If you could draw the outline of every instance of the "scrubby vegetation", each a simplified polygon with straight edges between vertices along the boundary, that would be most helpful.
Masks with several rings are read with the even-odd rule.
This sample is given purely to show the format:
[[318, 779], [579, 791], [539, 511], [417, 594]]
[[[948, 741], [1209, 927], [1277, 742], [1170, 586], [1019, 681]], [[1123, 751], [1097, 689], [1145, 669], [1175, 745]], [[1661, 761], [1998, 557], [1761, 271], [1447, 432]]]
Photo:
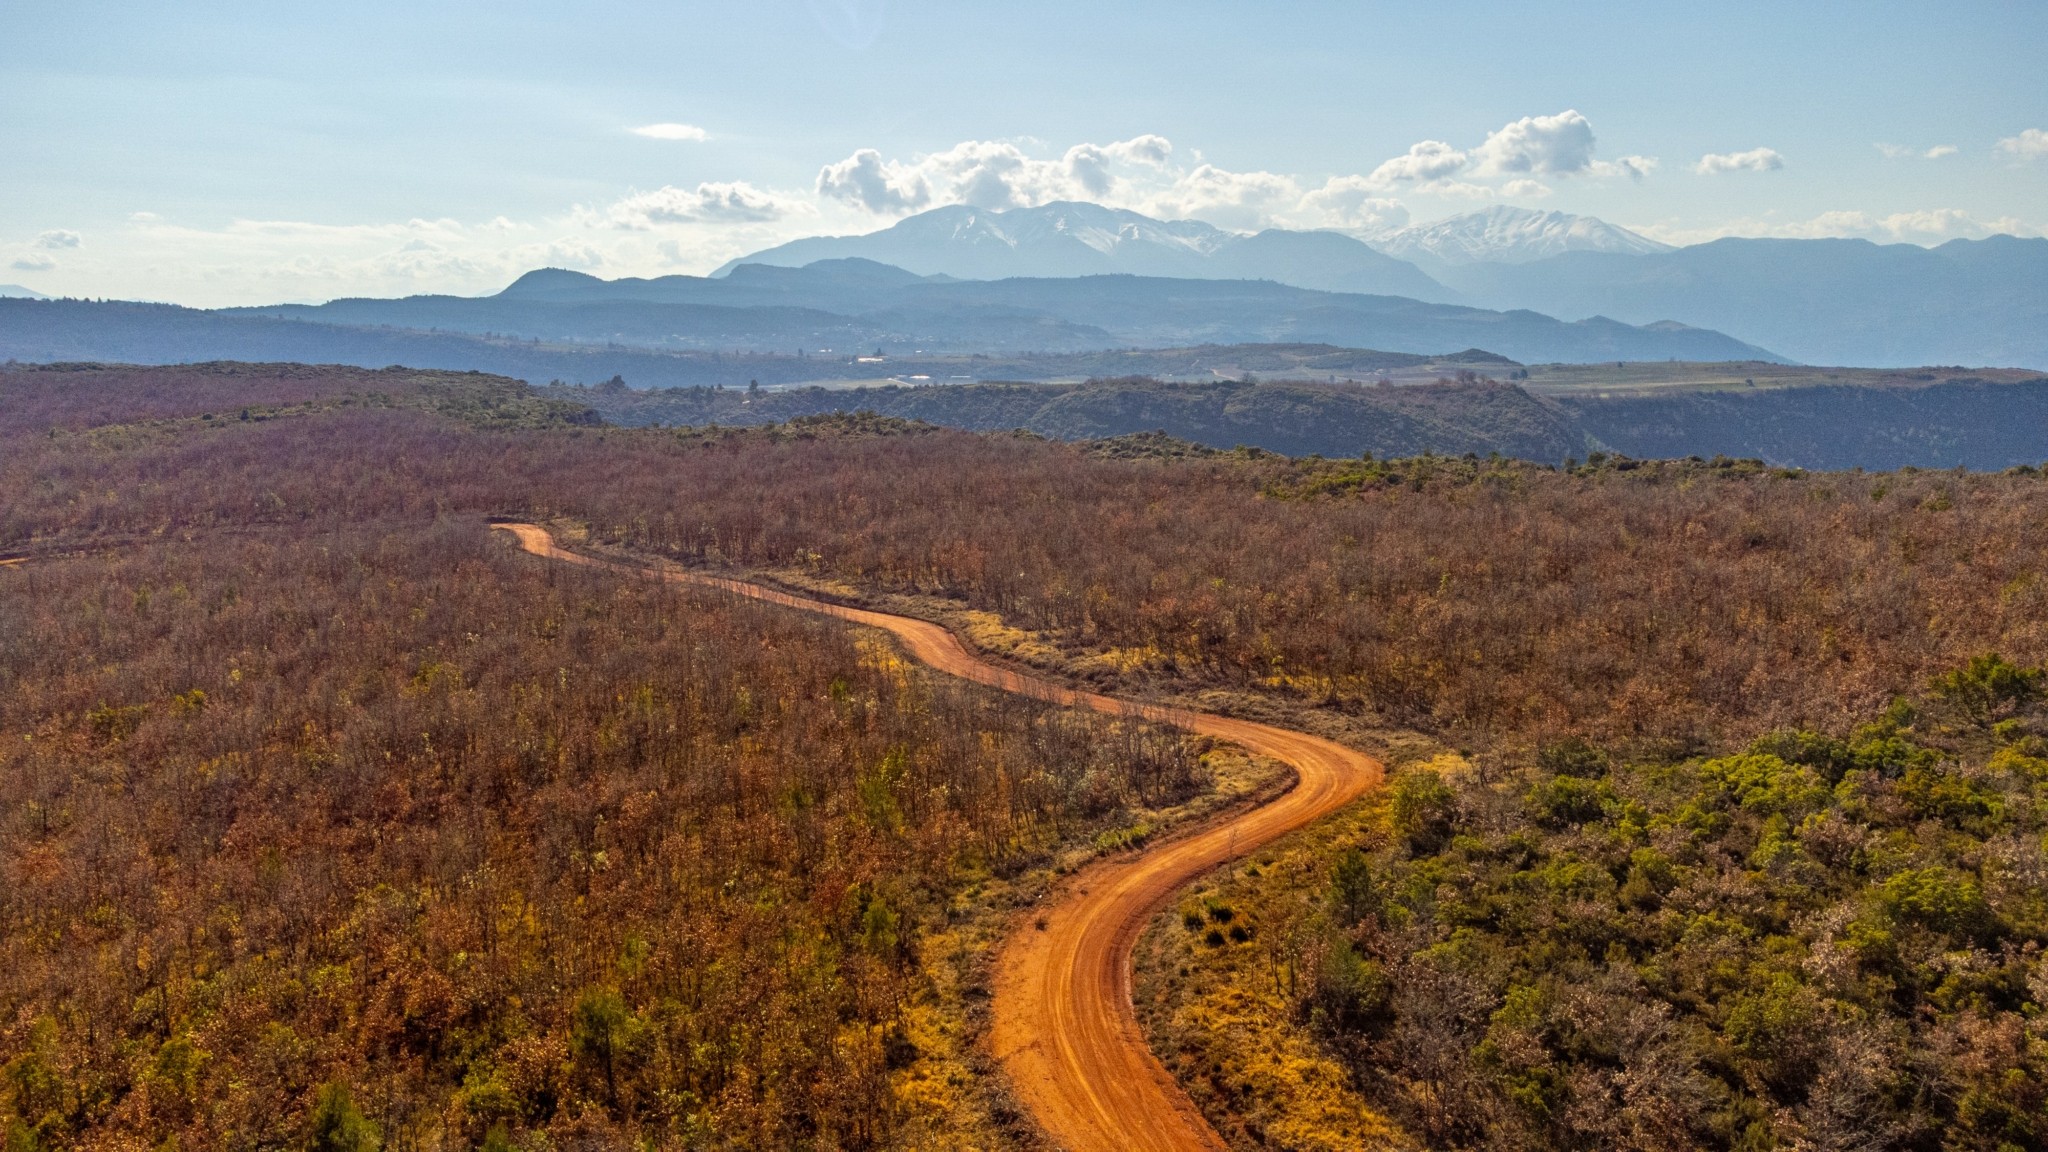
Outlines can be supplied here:
[[600, 410], [613, 423], [628, 425], [760, 424], [857, 408], [969, 430], [1025, 429], [1056, 439], [1091, 439], [1154, 431], [1222, 449], [1241, 444], [1292, 455], [1416, 455], [1426, 451], [1491, 453], [1550, 462], [1585, 453], [1588, 442], [1564, 410], [1511, 386], [1479, 378], [1470, 368], [1431, 384], [1401, 387], [1300, 381], [1258, 382], [1249, 377], [1176, 383], [1135, 376], [1093, 379], [1081, 384], [953, 383], [942, 386], [877, 386], [852, 391], [815, 387], [784, 391], [752, 391], [704, 387], [639, 391], [580, 387], [549, 388], [547, 395]]
[[[2048, 655], [2048, 483], [2035, 473], [1806, 474], [1738, 460], [1645, 462], [1598, 456], [1565, 469], [1474, 457], [1291, 459], [1141, 437], [1094, 448], [861, 415], [746, 429], [596, 428], [583, 409], [486, 376], [214, 367], [0, 371], [0, 558], [0, 646], [0, 1118], [18, 1147], [493, 1146], [931, 1146], [946, 1087], [909, 1020], [929, 985], [920, 957], [979, 879], [1072, 842], [1114, 851], [1201, 778], [1191, 747], [925, 681], [831, 624], [536, 564], [488, 541], [484, 517], [511, 513], [581, 526], [591, 544], [945, 605], [1022, 656], [1118, 688], [1413, 725], [1473, 754], [1477, 775], [1409, 773], [1385, 799], [1389, 832], [1325, 863], [1344, 877], [1308, 936], [1240, 908], [1203, 919], [1190, 947], [1226, 952], [1299, 937], [1328, 948], [1263, 972], [1285, 1007], [1422, 1139], [1443, 1143], [1769, 1147], [1879, 1119], [1876, 1144], [2040, 1147], [2041, 788], [2037, 668]], [[1927, 700], [1887, 713], [1893, 695], [1941, 677]]]
[[[1228, 967], [1264, 1009], [1238, 1025], [1291, 1039], [1290, 1018], [1350, 1070], [1350, 1091], [1394, 1117], [1427, 1146], [1500, 1149], [1755, 1148], [2041, 1149], [2048, 1146], [2048, 759], [2041, 672], [1986, 655], [1935, 678], [1925, 699], [1900, 702], [1847, 733], [1780, 730], [1737, 748], [1686, 757], [1630, 755], [1572, 739], [1466, 770], [1442, 759], [1406, 770], [1354, 826], [1314, 836], [1314, 852], [1279, 851], [1213, 889], [1208, 905], [1231, 907], [1245, 939], [1162, 927], [1169, 956], [1195, 968], [1198, 992]], [[1329, 1110], [1300, 1074], [1271, 1086], [1288, 1064], [1204, 1047], [1188, 1022], [1219, 1002], [1213, 988], [1155, 1026], [1215, 1063], [1221, 1098], [1240, 1111], [1284, 1116], [1297, 1098]], [[1328, 1125], [1293, 1131], [1268, 1121], [1272, 1147], [1324, 1148]]]

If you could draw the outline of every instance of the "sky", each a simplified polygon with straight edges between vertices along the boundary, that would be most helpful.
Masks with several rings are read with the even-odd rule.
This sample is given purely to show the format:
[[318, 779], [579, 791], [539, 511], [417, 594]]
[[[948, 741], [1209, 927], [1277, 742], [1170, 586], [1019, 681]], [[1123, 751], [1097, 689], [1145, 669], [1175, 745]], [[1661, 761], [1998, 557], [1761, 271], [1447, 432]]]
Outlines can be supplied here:
[[999, 208], [1078, 198], [1245, 230], [1275, 226], [1373, 233], [1500, 204], [1592, 215], [1674, 244], [1732, 235], [1853, 236], [1889, 243], [2048, 232], [2048, 87], [2039, 83], [2048, 7], [2037, 0], [1825, 3], [1237, 2], [995, 4], [958, 0], [754, 0], [750, 3], [304, 0], [0, 0], [0, 281], [55, 295], [144, 299], [213, 306], [436, 292], [485, 295], [536, 266], [572, 267], [606, 277], [705, 273], [732, 257], [803, 235], [872, 232], [914, 211], [954, 202]]

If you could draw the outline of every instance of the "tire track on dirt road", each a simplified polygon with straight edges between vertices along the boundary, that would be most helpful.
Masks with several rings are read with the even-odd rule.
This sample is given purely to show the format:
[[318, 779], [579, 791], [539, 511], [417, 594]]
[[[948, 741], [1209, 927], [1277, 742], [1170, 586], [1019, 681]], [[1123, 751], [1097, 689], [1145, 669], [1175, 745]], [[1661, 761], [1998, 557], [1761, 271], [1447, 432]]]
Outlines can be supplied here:
[[1056, 704], [1158, 722], [1224, 740], [1291, 765], [1299, 775], [1295, 787], [1262, 806], [1236, 811], [1138, 852], [1099, 859], [1069, 877], [1034, 919], [1020, 921], [998, 957], [989, 1043], [1020, 1099], [1055, 1145], [1070, 1152], [1221, 1152], [1227, 1147], [1145, 1043], [1132, 1003], [1132, 953], [1145, 926], [1181, 889], [1215, 868], [1342, 808], [1381, 780], [1382, 764], [1366, 755], [1316, 736], [1240, 719], [1120, 700], [996, 666], [970, 653], [951, 631], [933, 622], [833, 604], [661, 562], [648, 569], [565, 550], [535, 524], [500, 523], [527, 552], [556, 561], [710, 588], [886, 630], [919, 662], [950, 675]]

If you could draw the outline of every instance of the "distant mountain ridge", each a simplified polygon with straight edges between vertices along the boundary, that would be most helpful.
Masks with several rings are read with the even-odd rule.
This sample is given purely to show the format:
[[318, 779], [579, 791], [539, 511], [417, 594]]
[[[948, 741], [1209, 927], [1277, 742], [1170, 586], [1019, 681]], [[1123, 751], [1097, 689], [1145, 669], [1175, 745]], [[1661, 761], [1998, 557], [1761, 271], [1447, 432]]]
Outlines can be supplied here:
[[1927, 248], [1862, 240], [1731, 238], [1678, 249], [1592, 217], [1500, 205], [1359, 240], [1335, 232], [1267, 231], [1245, 236], [1193, 221], [1168, 222], [1096, 205], [1065, 203], [994, 213], [956, 206], [928, 211], [866, 236], [810, 238], [740, 258], [719, 271], [728, 274], [749, 263], [791, 265], [829, 257], [860, 256], [924, 273], [976, 280], [1124, 272], [1157, 277], [1269, 280], [1287, 285], [1507, 310], [1525, 309], [1568, 321], [1606, 316], [1635, 326], [1670, 320], [1719, 331], [1805, 362], [1879, 366], [1950, 363], [2048, 368], [2048, 240], [1997, 236]]
[[1036, 207], [991, 211], [953, 204], [904, 218], [890, 227], [866, 235], [804, 238], [732, 260], [711, 275], [721, 277], [746, 264], [804, 267], [824, 259], [863, 258], [925, 275], [943, 275], [959, 279], [1062, 278], [1108, 274], [1207, 279], [1269, 279], [1299, 287], [1447, 302], [1453, 294], [1421, 270], [1340, 232], [1271, 229], [1252, 234], [1230, 232], [1195, 220], [1161, 221], [1133, 211], [1080, 202], [1056, 202]]
[[1377, 250], [1425, 267], [1466, 265], [1476, 263], [1526, 263], [1576, 251], [1606, 252], [1624, 255], [1649, 255], [1673, 251], [1673, 247], [1592, 217], [1498, 205], [1486, 209], [1377, 235], [1367, 242]]
[[0, 298], [10, 298], [40, 300], [46, 300], [50, 298], [45, 295], [20, 285], [8, 284], [0, 284]]
[[1801, 362], [1885, 367], [1927, 364], [1975, 364], [2048, 369], [2048, 239], [1995, 236], [1979, 240], [1953, 240], [1934, 248], [1846, 239], [1730, 238], [1643, 256], [1579, 250], [1525, 264], [1485, 262], [1440, 268], [1439, 274], [1469, 302], [1491, 308], [1526, 308], [1564, 317], [1599, 314], [1635, 323], [1670, 316], [1752, 340]]
[[1719, 333], [1670, 322], [1633, 326], [1598, 317], [1568, 323], [1527, 310], [1493, 311], [1399, 297], [1309, 290], [1269, 281], [1103, 275], [1071, 278], [1015, 278], [990, 281], [921, 276], [864, 259], [838, 259], [798, 268], [745, 264], [722, 279], [684, 276], [610, 281], [553, 268], [528, 274], [494, 298], [421, 297], [237, 310], [233, 312], [334, 324], [447, 329], [539, 340], [633, 344], [666, 349], [848, 349], [850, 340], [891, 348], [993, 353], [1254, 343], [1317, 343], [1430, 355], [1478, 347], [1524, 363], [1618, 360], [1778, 360], [1776, 354]]

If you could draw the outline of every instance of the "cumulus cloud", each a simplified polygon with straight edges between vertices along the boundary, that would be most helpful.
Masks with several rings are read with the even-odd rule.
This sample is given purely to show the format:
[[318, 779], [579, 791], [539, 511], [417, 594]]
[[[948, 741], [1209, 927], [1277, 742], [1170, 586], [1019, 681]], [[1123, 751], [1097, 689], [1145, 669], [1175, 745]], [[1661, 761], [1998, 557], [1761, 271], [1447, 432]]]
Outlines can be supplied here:
[[1148, 134], [1107, 145], [1081, 144], [1070, 148], [1062, 159], [1066, 172], [1076, 184], [1093, 196], [1105, 197], [1114, 192], [1118, 179], [1112, 168], [1116, 164], [1127, 164], [1158, 170], [1164, 170], [1171, 162], [1172, 146], [1169, 140], [1157, 135]]
[[701, 183], [691, 190], [667, 185], [657, 190], [629, 195], [612, 206], [607, 217], [614, 226], [632, 230], [646, 230], [657, 225], [702, 222], [747, 223], [770, 221], [814, 211], [809, 204], [760, 189], [742, 181]]
[[932, 194], [929, 183], [915, 167], [893, 161], [885, 162], [876, 149], [861, 149], [843, 161], [824, 167], [817, 176], [816, 187], [817, 194], [858, 206], [877, 214], [903, 214], [920, 210], [930, 203]]
[[1330, 178], [1321, 188], [1312, 190], [1301, 198], [1299, 208], [1308, 223], [1322, 227], [1330, 227], [1370, 234], [1394, 230], [1406, 226], [1410, 220], [1410, 212], [1399, 200], [1377, 195], [1379, 189], [1368, 177], [1350, 175]]
[[1424, 140], [1411, 146], [1407, 153], [1382, 162], [1367, 178], [1375, 187], [1385, 188], [1406, 184], [1438, 184], [1465, 170], [1469, 162], [1467, 154], [1442, 141]]
[[1302, 190], [1292, 178], [1264, 171], [1236, 172], [1205, 163], [1177, 178], [1171, 187], [1151, 198], [1143, 207], [1149, 214], [1203, 219], [1225, 227], [1249, 230], [1270, 224], [1275, 215], [1295, 208], [1302, 199]]
[[860, 149], [844, 160], [821, 168], [816, 184], [819, 195], [883, 215], [902, 215], [936, 205], [958, 203], [995, 210], [1035, 205], [1062, 199], [1088, 199], [1107, 203], [1129, 200], [1140, 193], [1120, 171], [1142, 174], [1147, 184], [1156, 183], [1171, 167], [1173, 145], [1158, 135], [1144, 135], [1109, 144], [1076, 144], [1055, 160], [1034, 159], [1015, 143], [1004, 141], [964, 141], [943, 151], [921, 155], [910, 161], [886, 160], [874, 149]]
[[1927, 159], [1938, 159], [1957, 154], [1960, 149], [1953, 145], [1939, 145], [1928, 149], [1923, 155]]
[[588, 243], [572, 237], [565, 237], [546, 245], [543, 251], [544, 261], [548, 266], [573, 269], [588, 269], [602, 267], [606, 262], [603, 253]]
[[1783, 157], [1775, 150], [1765, 147], [1760, 147], [1748, 151], [1720, 154], [1708, 154], [1703, 156], [1695, 166], [1694, 171], [1701, 175], [1712, 175], [1740, 171], [1774, 171], [1783, 168]]
[[1508, 178], [1497, 191], [1510, 196], [1543, 195], [1550, 190], [1538, 177], [1626, 177], [1639, 182], [1659, 164], [1656, 158], [1631, 154], [1612, 161], [1594, 160], [1596, 140], [1590, 121], [1581, 113], [1570, 109], [1554, 115], [1522, 117], [1489, 134], [1479, 145], [1465, 152], [1444, 141], [1424, 140], [1376, 167], [1367, 178], [1380, 189], [1408, 186], [1437, 195], [1483, 198], [1496, 194], [1493, 186], [1453, 178], [1463, 176], [1479, 180]]
[[42, 232], [37, 238], [36, 243], [39, 247], [52, 250], [75, 249], [81, 245], [83, 239], [78, 232], [60, 229]]
[[41, 272], [54, 270], [57, 266], [57, 262], [51, 257], [42, 253], [29, 253], [12, 261], [11, 268], [22, 271]]
[[1528, 117], [1512, 122], [1492, 133], [1472, 154], [1477, 175], [1576, 175], [1590, 171], [1595, 140], [1590, 121], [1574, 109], [1554, 115]]
[[1623, 156], [1615, 161], [1594, 161], [1588, 170], [1595, 175], [1624, 175], [1637, 182], [1641, 181], [1661, 163], [1657, 158], [1637, 155]]
[[130, 221], [138, 223], [153, 223], [160, 222], [163, 218], [157, 213], [146, 211], [132, 212], [128, 217]]
[[708, 133], [703, 128], [683, 123], [665, 122], [645, 125], [629, 129], [633, 134], [647, 138], [668, 141], [681, 141], [700, 142], [708, 139]]
[[2001, 139], [1996, 146], [1999, 151], [2019, 158], [2036, 158], [2048, 156], [2048, 133], [2040, 129], [2031, 128], [2022, 131], [2019, 135]]
[[1703, 155], [1694, 167], [1697, 174], [1710, 175], [1740, 171], [1773, 171], [1783, 169], [1783, 159], [1780, 153], [1766, 147], [1759, 147], [1748, 151]]

